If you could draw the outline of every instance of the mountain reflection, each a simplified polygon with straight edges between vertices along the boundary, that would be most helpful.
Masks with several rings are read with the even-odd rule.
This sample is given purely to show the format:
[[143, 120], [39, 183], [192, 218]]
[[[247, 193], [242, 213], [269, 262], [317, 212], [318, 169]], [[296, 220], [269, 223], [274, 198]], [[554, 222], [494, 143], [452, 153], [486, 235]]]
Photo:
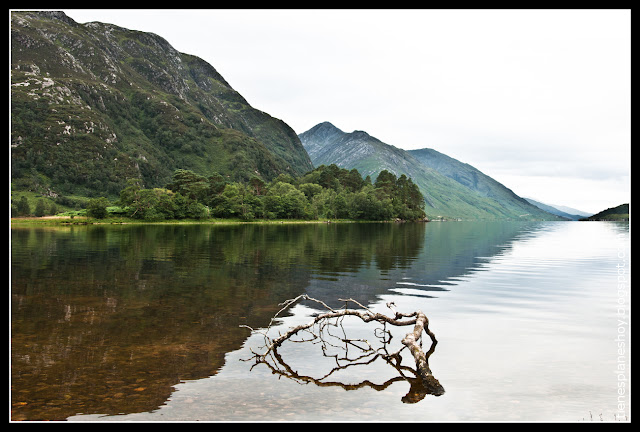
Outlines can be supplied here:
[[[340, 297], [351, 297], [366, 305], [394, 285], [392, 272], [433, 274], [434, 280], [463, 274], [479, 254], [487, 255], [519, 230], [500, 230], [490, 236], [455, 240], [445, 224], [193, 225], [97, 226], [11, 229], [11, 362], [12, 420], [61, 420], [78, 413], [113, 414], [152, 411], [164, 403], [178, 382], [212, 376], [223, 366], [226, 353], [240, 348], [249, 334], [240, 324], [258, 328], [266, 326], [282, 301], [305, 292], [330, 304]], [[465, 224], [447, 224], [461, 229]]]

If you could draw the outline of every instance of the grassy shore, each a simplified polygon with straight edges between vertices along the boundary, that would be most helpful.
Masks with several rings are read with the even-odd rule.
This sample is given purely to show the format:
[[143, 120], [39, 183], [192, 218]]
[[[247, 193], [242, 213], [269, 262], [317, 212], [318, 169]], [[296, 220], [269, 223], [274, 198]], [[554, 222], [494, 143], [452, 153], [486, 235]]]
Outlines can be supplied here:
[[[103, 219], [99, 219], [82, 216], [44, 216], [42, 217], [21, 217], [11, 218], [11, 226], [57, 226], [109, 224], [138, 224], [142, 225], [157, 224], [162, 224], [166, 225], [173, 224], [307, 224], [330, 223], [372, 223], [372, 221], [365, 221], [345, 219], [335, 219], [329, 220], [325, 219], [311, 220], [285, 219], [275, 219], [271, 220], [259, 219], [248, 221], [240, 219], [221, 219], [217, 218], [201, 219], [161, 220], [155, 221], [134, 219], [123, 217], [108, 217]], [[389, 221], [377, 221], [380, 222], [391, 222]]]

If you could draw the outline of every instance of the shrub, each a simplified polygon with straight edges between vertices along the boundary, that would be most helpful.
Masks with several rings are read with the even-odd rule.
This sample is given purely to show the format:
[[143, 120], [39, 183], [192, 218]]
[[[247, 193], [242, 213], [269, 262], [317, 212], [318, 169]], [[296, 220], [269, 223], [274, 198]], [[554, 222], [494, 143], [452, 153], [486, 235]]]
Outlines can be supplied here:
[[110, 204], [109, 200], [103, 196], [98, 198], [93, 198], [88, 201], [86, 210], [88, 216], [93, 218], [102, 219], [106, 217], [108, 213], [107, 208]]

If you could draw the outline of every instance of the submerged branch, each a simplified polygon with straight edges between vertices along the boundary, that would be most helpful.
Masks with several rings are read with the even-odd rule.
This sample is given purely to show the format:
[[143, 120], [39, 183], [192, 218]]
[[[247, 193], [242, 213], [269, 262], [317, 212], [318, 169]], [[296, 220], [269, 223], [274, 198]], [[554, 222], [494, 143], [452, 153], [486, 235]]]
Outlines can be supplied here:
[[[423, 397], [427, 394], [443, 395], [444, 390], [429, 368], [428, 358], [434, 351], [437, 340], [434, 334], [429, 328], [429, 320], [421, 310], [410, 313], [401, 313], [394, 310], [395, 303], [387, 303], [387, 307], [393, 311], [393, 317], [372, 311], [353, 299], [338, 299], [345, 302], [344, 308], [334, 309], [323, 302], [304, 294], [281, 304], [282, 308], [275, 314], [266, 330], [260, 333], [265, 337], [264, 351], [260, 353], [252, 352], [256, 363], [265, 363], [275, 372], [300, 381], [319, 383], [337, 370], [360, 364], [367, 364], [380, 357], [396, 368], [404, 379], [411, 382], [412, 390], [415, 386], [414, 380], [419, 378], [421, 391], [415, 392]], [[319, 379], [299, 375], [288, 367], [277, 350], [287, 340], [294, 342], [305, 342], [320, 341], [325, 357], [334, 357], [338, 366]], [[277, 337], [271, 339], [267, 333], [277, 318], [285, 311], [302, 300], [312, 301], [322, 306], [326, 312], [317, 314], [310, 322], [292, 327]], [[385, 328], [380, 334], [379, 330], [373, 333], [384, 345], [383, 349], [374, 349], [368, 341], [363, 339], [348, 339], [343, 328], [343, 336], [338, 336], [330, 333], [327, 326], [338, 326], [338, 322], [329, 325], [332, 319], [340, 320], [349, 316], [357, 317], [365, 323], [374, 322], [382, 323]], [[413, 330], [402, 339], [402, 348], [391, 354], [387, 352], [386, 346], [391, 339], [391, 333], [386, 329], [386, 325], [401, 326], [414, 325]], [[400, 352], [406, 347], [412, 354], [416, 367], [415, 374], [417, 378], [411, 379], [404, 376], [400, 365]], [[325, 340], [327, 335], [343, 344], [345, 352], [351, 347], [360, 353], [352, 359], [346, 354], [342, 357], [326, 354], [326, 349], [337, 347]], [[421, 349], [422, 332], [428, 334], [432, 342], [430, 350], [426, 355]], [[295, 340], [291, 339], [302, 331], [311, 334], [311, 339]], [[349, 303], [357, 305], [360, 309], [347, 308]], [[351, 364], [341, 365], [339, 361], [347, 361]], [[284, 369], [278, 369], [275, 364], [280, 364]], [[268, 358], [273, 360], [274, 366], [269, 363]], [[318, 324], [318, 331], [313, 330]]]

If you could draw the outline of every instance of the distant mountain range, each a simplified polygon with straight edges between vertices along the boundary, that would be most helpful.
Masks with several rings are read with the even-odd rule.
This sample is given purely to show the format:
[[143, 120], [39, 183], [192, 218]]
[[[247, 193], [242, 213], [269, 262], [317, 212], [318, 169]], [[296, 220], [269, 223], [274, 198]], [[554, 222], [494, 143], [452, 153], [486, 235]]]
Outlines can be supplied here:
[[425, 198], [427, 216], [433, 219], [496, 220], [562, 220], [560, 217], [541, 209], [520, 197], [503, 185], [471, 166], [431, 149], [424, 149], [407, 151], [385, 143], [363, 131], [344, 132], [329, 122], [322, 122], [298, 136], [315, 166], [335, 164], [340, 167], [350, 169], [356, 168], [363, 176], [370, 176], [373, 182], [380, 171], [387, 170], [397, 175], [406, 174], [418, 185]]
[[587, 217], [591, 215], [591, 213], [586, 212], [575, 209], [568, 207], [542, 203], [538, 201], [534, 200], [530, 198], [524, 198], [532, 204], [546, 211], [570, 220], [578, 220], [582, 218]]

